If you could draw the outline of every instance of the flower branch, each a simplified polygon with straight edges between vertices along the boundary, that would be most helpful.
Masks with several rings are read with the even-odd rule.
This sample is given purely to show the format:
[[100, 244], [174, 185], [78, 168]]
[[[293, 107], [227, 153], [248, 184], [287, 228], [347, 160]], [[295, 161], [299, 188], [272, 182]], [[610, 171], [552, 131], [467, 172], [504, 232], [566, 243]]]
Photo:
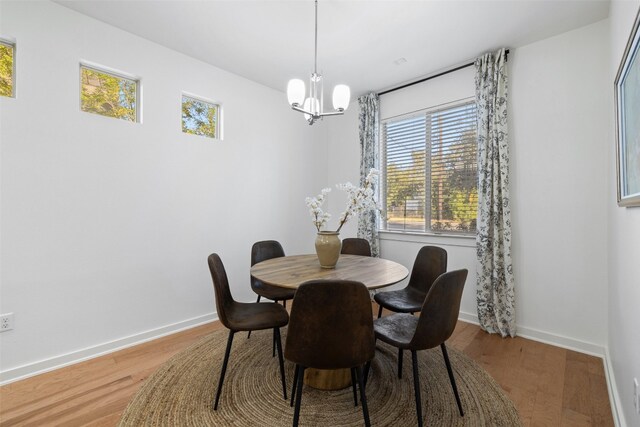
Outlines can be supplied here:
[[[338, 233], [347, 221], [354, 216], [374, 209], [378, 209], [374, 196], [374, 185], [377, 181], [379, 174], [377, 170], [372, 168], [365, 179], [364, 187], [357, 187], [349, 182], [342, 184], [338, 184], [337, 188], [347, 193], [348, 199], [346, 209], [341, 214], [339, 220], [339, 225], [336, 231]], [[306, 204], [309, 208], [313, 223], [316, 227], [318, 232], [324, 227], [330, 218], [330, 214], [323, 211], [321, 207], [327, 195], [331, 190], [329, 187], [322, 190], [321, 194], [313, 198], [310, 197], [306, 198]]]

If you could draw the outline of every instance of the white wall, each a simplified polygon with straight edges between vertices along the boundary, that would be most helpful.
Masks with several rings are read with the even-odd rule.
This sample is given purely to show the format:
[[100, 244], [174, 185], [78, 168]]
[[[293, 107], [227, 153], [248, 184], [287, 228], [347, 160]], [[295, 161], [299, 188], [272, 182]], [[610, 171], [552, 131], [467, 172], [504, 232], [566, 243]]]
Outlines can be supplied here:
[[381, 121], [387, 119], [412, 112], [443, 105], [474, 97], [475, 93], [474, 72], [474, 67], [468, 67], [400, 90], [381, 95], [380, 114]]
[[[249, 285], [250, 246], [255, 240], [278, 238], [289, 253], [312, 252], [314, 233], [303, 199], [326, 182], [327, 154], [323, 134], [288, 108], [284, 94], [221, 70], [49, 2], [1, 2], [0, 35], [17, 39], [17, 99], [0, 98], [1, 177], [1, 313], [15, 313], [15, 330], [0, 334], [2, 380], [50, 366], [44, 361], [63, 362], [134, 340], [212, 318], [215, 310], [212, 286], [205, 258], [218, 251], [226, 265], [235, 298], [242, 300], [254, 300]], [[83, 59], [142, 77], [143, 123], [134, 124], [79, 111], [79, 63]], [[224, 110], [224, 141], [214, 141], [180, 132], [180, 99], [182, 90], [222, 102]]]
[[603, 142], [609, 138], [611, 96], [607, 65], [608, 49], [607, 20], [516, 49], [510, 55], [510, 117], [512, 213], [514, 241], [513, 249], [517, 299], [517, 323], [533, 334], [540, 331], [584, 343], [585, 349], [591, 344], [602, 348], [606, 343], [607, 257], [606, 220], [607, 180], [607, 147]]
[[[615, 158], [614, 133], [612, 125], [610, 136], [604, 144], [608, 154], [608, 196], [606, 202], [608, 209], [608, 257], [609, 267], [608, 271], [609, 293], [608, 341], [609, 357], [615, 376], [615, 384], [621, 406], [619, 415], [630, 426], [640, 426], [640, 415], [636, 414], [633, 402], [633, 377], [640, 379], [640, 262], [640, 208], [621, 208], [616, 205]], [[640, 7], [640, 0], [631, 1], [612, 1], [610, 9], [610, 24], [611, 58], [609, 62], [609, 83], [608, 87], [611, 97], [614, 80], [636, 15]], [[613, 119], [613, 103], [611, 103], [610, 115]]]
[[[324, 124], [327, 134], [328, 165], [327, 172], [327, 186], [333, 188], [328, 198], [328, 210], [332, 216], [328, 229], [336, 229], [341, 211], [345, 211], [347, 200], [346, 194], [335, 187], [338, 183], [350, 182], [359, 186], [360, 174], [360, 147], [358, 125], [359, 107], [357, 99], [352, 101], [344, 116], [329, 117]], [[348, 221], [341, 231], [340, 238], [357, 237], [357, 217]]]
[[[606, 340], [607, 258], [606, 217], [607, 181], [607, 148], [602, 142], [609, 137], [610, 114], [608, 65], [607, 20], [548, 39], [512, 50], [509, 57], [511, 180], [512, 215], [514, 230], [513, 256], [516, 279], [517, 322], [520, 334], [589, 352], [602, 353]], [[420, 246], [428, 244], [443, 246], [449, 253], [449, 269], [468, 268], [470, 278], [465, 288], [461, 309], [463, 318], [472, 319], [476, 316], [475, 297], [475, 243], [473, 239], [436, 236], [403, 236], [396, 233], [382, 233], [381, 249], [383, 256], [401, 262], [410, 268]], [[423, 107], [443, 103], [442, 92], [453, 93], [452, 99], [464, 98], [469, 91], [473, 94], [473, 70], [469, 69], [432, 80], [411, 90], [407, 89], [382, 97], [381, 116], [393, 116], [403, 109], [408, 112], [417, 109], [416, 99], [422, 99]], [[346, 142], [358, 138], [357, 112], [352, 112], [341, 120], [332, 121], [330, 128], [329, 177], [349, 176], [343, 167], [352, 167], [351, 176], [357, 176], [359, 151], [342, 149]], [[462, 76], [466, 83], [457, 81]]]

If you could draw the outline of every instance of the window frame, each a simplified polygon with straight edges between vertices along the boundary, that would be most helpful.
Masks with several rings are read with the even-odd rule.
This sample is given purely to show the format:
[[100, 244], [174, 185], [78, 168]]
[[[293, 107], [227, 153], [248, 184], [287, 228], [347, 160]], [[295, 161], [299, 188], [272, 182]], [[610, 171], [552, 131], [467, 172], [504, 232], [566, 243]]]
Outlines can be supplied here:
[[3, 96], [3, 98], [8, 98], [15, 99], [17, 96], [17, 74], [16, 70], [17, 70], [16, 66], [17, 62], [17, 45], [16, 41], [4, 38], [0, 38], [0, 44], [8, 47], [12, 49], [13, 53], [11, 77], [12, 85], [12, 91], [10, 96]]
[[[183, 134], [192, 136], [197, 137], [202, 137], [215, 140], [223, 141], [222, 109], [222, 103], [217, 101], [188, 92], [182, 91], [180, 97], [180, 132]], [[216, 107], [216, 113], [215, 117], [216, 123], [216, 130], [214, 138], [207, 135], [190, 134], [183, 130], [182, 115], [182, 110], [183, 100], [185, 97], [190, 99], [212, 105]]]
[[[79, 95], [78, 99], [80, 112], [99, 116], [107, 118], [113, 118], [123, 122], [136, 123], [142, 123], [142, 78], [107, 67], [93, 63], [84, 61], [80, 61], [78, 71], [79, 69]], [[96, 72], [109, 75], [121, 79], [127, 80], [135, 83], [136, 87], [136, 97], [135, 101], [136, 105], [135, 110], [135, 120], [133, 121], [115, 117], [107, 116], [103, 114], [82, 110], [82, 69], [84, 68]]]
[[[383, 214], [379, 218], [378, 228], [380, 233], [385, 233], [401, 235], [430, 236], [437, 236], [475, 239], [476, 231], [466, 231], [446, 230], [440, 231], [431, 229], [431, 116], [435, 113], [475, 103], [475, 96], [470, 96], [441, 104], [417, 110], [380, 119], [379, 126], [379, 146], [381, 171], [380, 190], [381, 205]], [[389, 229], [387, 221], [387, 160], [386, 137], [384, 130], [386, 123], [402, 120], [406, 120], [424, 116], [428, 117], [425, 121], [425, 138], [429, 145], [425, 153], [425, 187], [424, 230], [409, 230]], [[477, 120], [476, 122], [476, 137], [477, 135]]]

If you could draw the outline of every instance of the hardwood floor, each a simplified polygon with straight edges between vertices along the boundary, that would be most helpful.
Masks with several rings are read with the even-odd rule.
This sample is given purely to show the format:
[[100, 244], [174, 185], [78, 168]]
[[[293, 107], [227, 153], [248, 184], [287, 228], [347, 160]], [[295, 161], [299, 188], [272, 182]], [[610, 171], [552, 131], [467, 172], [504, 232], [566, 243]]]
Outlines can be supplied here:
[[[484, 333], [479, 327], [468, 323], [459, 322], [448, 344], [472, 358], [491, 374], [514, 402], [525, 426], [612, 426], [613, 422], [604, 374], [602, 359], [521, 338], [505, 339]], [[44, 426], [53, 425], [76, 426], [114, 426], [130, 399], [145, 379], [170, 357], [206, 335], [222, 327], [218, 321], [114, 353], [4, 386], [0, 388], [0, 426]]]
[[605, 378], [603, 360], [596, 357], [518, 337], [511, 339], [503, 339], [498, 336], [485, 333], [478, 326], [458, 321], [457, 328], [447, 344], [462, 351], [482, 366], [501, 386], [516, 405], [524, 426], [614, 426]]

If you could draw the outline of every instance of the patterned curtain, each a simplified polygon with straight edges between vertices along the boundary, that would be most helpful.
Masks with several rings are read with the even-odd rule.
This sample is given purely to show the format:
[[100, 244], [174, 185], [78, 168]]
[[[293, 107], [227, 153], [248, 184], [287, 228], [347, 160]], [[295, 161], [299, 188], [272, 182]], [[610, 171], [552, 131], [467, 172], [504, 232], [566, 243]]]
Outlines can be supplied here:
[[[360, 108], [359, 119], [359, 135], [361, 152], [360, 171], [360, 186], [364, 186], [364, 181], [371, 168], [375, 168], [380, 170], [379, 165], [378, 129], [379, 123], [379, 96], [375, 93], [369, 93], [358, 98]], [[358, 228], [357, 236], [368, 240], [371, 246], [372, 256], [379, 257], [378, 228], [378, 219], [379, 213], [376, 209], [367, 213], [359, 215]], [[379, 194], [379, 186], [374, 189], [376, 200], [378, 200]]]
[[514, 281], [511, 252], [511, 230], [509, 188], [509, 161], [507, 115], [507, 69], [505, 48], [493, 53], [488, 53], [475, 60], [476, 75], [475, 79], [478, 116], [478, 216], [476, 242], [477, 254], [477, 309], [480, 326], [489, 333], [500, 333], [503, 337], [516, 335]]

